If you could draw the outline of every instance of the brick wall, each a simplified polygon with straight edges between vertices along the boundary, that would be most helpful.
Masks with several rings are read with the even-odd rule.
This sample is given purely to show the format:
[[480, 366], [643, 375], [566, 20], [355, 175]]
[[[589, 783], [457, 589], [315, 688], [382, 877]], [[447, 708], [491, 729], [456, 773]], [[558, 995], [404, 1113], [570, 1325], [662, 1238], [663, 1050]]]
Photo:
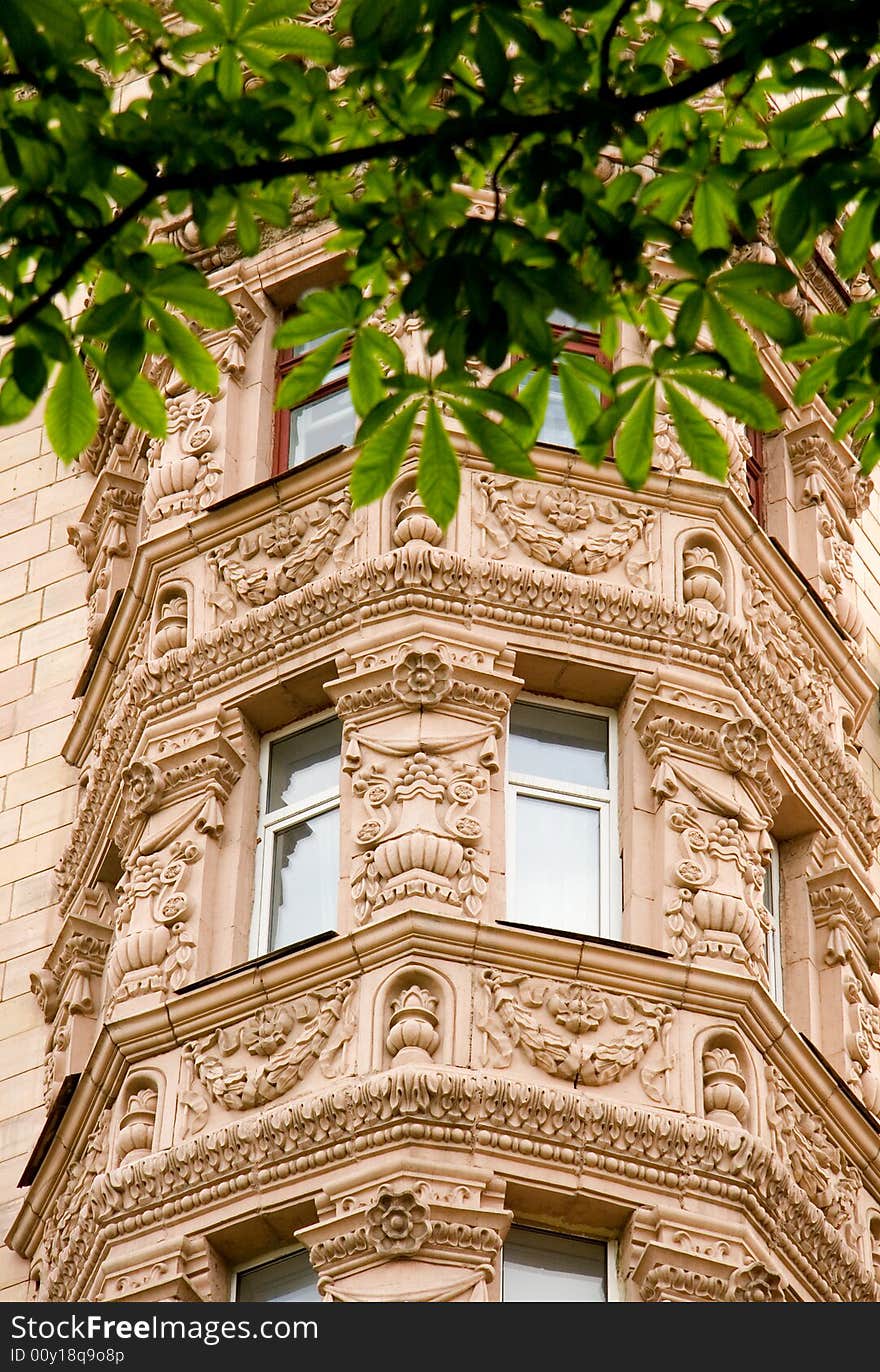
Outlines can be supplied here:
[[[0, 430], [0, 888], [0, 1209], [0, 1241], [19, 1207], [18, 1179], [43, 1123], [42, 1066], [46, 1027], [29, 985], [29, 973], [40, 965], [58, 930], [51, 870], [64, 846], [74, 808], [76, 773], [60, 756], [73, 716], [72, 692], [87, 655], [85, 636], [85, 570], [67, 539], [67, 526], [79, 516], [93, 478], [59, 463], [49, 449], [38, 413], [16, 431]], [[0, 1301], [23, 1299], [26, 1293], [26, 1264], [5, 1248], [0, 1248]]]

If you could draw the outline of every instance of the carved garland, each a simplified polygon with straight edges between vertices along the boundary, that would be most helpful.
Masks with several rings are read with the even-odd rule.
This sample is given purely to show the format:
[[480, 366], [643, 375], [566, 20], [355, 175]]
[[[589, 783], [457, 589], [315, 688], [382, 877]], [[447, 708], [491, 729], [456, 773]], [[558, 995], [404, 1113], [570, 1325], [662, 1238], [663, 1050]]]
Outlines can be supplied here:
[[[633, 1071], [671, 1023], [675, 1013], [670, 1005], [625, 995], [613, 994], [593, 985], [577, 983], [549, 983], [519, 974], [505, 974], [491, 967], [482, 974], [489, 998], [489, 1012], [480, 1024], [496, 1052], [498, 1066], [509, 1066], [517, 1047], [531, 1063], [553, 1076], [582, 1085], [599, 1086], [618, 1081]], [[583, 1042], [584, 1035], [594, 1032], [607, 1020], [626, 1027], [624, 1034], [594, 1042]], [[540, 1024], [533, 1010], [543, 1007], [556, 1026], [555, 1030]]]
[[[314, 579], [330, 557], [351, 515], [350, 493], [346, 490], [319, 500], [299, 511], [282, 513], [258, 529], [242, 535], [208, 553], [207, 562], [219, 581], [241, 601], [252, 606], [264, 605]], [[278, 566], [250, 565], [260, 558], [279, 562]]]
[[[193, 1084], [180, 1098], [195, 1119], [190, 1134], [203, 1127], [211, 1100], [231, 1111], [243, 1111], [273, 1102], [293, 1088], [319, 1059], [327, 1076], [335, 1076], [345, 1043], [354, 1031], [349, 1017], [354, 983], [344, 979], [328, 991], [298, 1003], [268, 1007], [232, 1028], [215, 1030], [204, 1038], [184, 1045], [184, 1059], [190, 1068]], [[252, 1069], [229, 1061], [241, 1049], [252, 1059], [265, 1059]], [[306, 1018], [306, 1026], [295, 1040], [288, 1042], [298, 1020]], [[330, 1039], [341, 1024], [345, 1032], [331, 1048]]]

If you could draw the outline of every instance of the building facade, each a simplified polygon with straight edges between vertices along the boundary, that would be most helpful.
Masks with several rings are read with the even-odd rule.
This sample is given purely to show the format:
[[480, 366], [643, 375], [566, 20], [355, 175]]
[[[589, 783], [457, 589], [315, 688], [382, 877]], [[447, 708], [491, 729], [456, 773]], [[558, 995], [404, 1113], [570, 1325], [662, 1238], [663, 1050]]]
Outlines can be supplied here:
[[[205, 340], [221, 366], [222, 392], [208, 399], [159, 370], [169, 409], [169, 438], [151, 443], [104, 402], [100, 436], [75, 472], [59, 472], [37, 423], [2, 438], [4, 638], [0, 730], [5, 785], [1, 876], [3, 1288], [7, 1300], [876, 1301], [880, 1298], [880, 720], [880, 509], [823, 407], [792, 408], [793, 374], [770, 345], [760, 350], [780, 429], [763, 440], [725, 419], [732, 474], [724, 487], [691, 470], [660, 415], [653, 472], [643, 491], [628, 492], [610, 461], [594, 470], [576, 458], [553, 398], [530, 482], [498, 476], [452, 426], [464, 469], [461, 507], [443, 532], [419, 503], [413, 458], [381, 503], [353, 512], [347, 490], [354, 427], [342, 363], [319, 394], [279, 421], [272, 408], [279, 364], [270, 337], [303, 292], [334, 277], [324, 229], [304, 218], [247, 262], [224, 245], [198, 259], [235, 308], [235, 327]], [[822, 243], [799, 291], [803, 312], [844, 304], [830, 246]], [[416, 365], [423, 351], [416, 320], [394, 328]], [[185, 223], [163, 230], [186, 247]]]

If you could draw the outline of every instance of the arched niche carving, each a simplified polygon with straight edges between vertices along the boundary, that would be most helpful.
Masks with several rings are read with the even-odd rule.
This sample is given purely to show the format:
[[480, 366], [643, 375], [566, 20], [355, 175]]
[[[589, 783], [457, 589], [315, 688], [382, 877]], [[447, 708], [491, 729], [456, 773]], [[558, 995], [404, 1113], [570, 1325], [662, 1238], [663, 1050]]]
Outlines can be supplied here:
[[409, 965], [394, 972], [377, 990], [374, 1026], [374, 1060], [378, 1069], [402, 1066], [415, 1063], [451, 1062], [453, 1057], [455, 996], [453, 987], [444, 975], [420, 965]]
[[113, 1154], [115, 1166], [132, 1162], [154, 1151], [157, 1143], [157, 1132], [164, 1082], [161, 1073], [138, 1071], [126, 1081], [120, 1094]]
[[697, 1076], [697, 1106], [704, 1117], [715, 1123], [752, 1132], [757, 1130], [757, 1107], [755, 1077], [750, 1056], [738, 1035], [729, 1029], [708, 1030], [695, 1041], [695, 1064]]
[[153, 656], [157, 658], [174, 649], [186, 647], [189, 641], [192, 622], [190, 588], [185, 582], [175, 582], [162, 587], [157, 596], [151, 638]]
[[704, 529], [690, 531], [680, 540], [677, 564], [677, 576], [680, 586], [681, 596], [685, 603], [711, 607], [720, 613], [729, 612], [733, 602], [732, 589], [732, 572], [729, 559], [721, 541], [714, 533]]

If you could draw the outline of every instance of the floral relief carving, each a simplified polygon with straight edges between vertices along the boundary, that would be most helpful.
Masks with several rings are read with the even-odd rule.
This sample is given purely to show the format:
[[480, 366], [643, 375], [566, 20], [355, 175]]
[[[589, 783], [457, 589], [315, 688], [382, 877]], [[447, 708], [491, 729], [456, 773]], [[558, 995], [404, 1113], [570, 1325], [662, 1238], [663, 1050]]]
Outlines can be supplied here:
[[198, 513], [210, 504], [222, 474], [222, 464], [213, 456], [220, 442], [215, 427], [217, 406], [207, 397], [181, 387], [175, 382], [167, 389], [166, 402], [168, 419], [166, 440], [152, 442], [147, 451], [149, 471], [144, 495], [143, 506], [148, 523], [152, 524], [170, 516], [185, 513]]
[[[620, 1080], [633, 1071], [658, 1040], [666, 1052], [666, 1032], [675, 1014], [667, 1004], [626, 995], [617, 995], [583, 983], [550, 983], [521, 974], [505, 973], [489, 968], [482, 975], [487, 1000], [477, 1022], [486, 1038], [482, 1064], [509, 1067], [517, 1049], [533, 1064], [553, 1076], [585, 1086], [601, 1086]], [[607, 1022], [625, 1027], [623, 1034], [587, 1038]], [[656, 1091], [656, 1076], [647, 1080]]]
[[819, 1118], [800, 1104], [793, 1089], [773, 1065], [769, 1064], [767, 1069], [768, 1083], [767, 1112], [773, 1147], [782, 1158], [800, 1189], [851, 1247], [858, 1248], [858, 1239], [855, 1224], [855, 1212], [861, 1181], [858, 1169], [846, 1159], [840, 1147], [833, 1141]]
[[[348, 491], [344, 490], [316, 501], [300, 510], [283, 512], [253, 531], [242, 535], [209, 552], [207, 560], [219, 583], [238, 600], [252, 606], [265, 605], [314, 579], [339, 547], [340, 539], [351, 519], [351, 503]], [[232, 611], [234, 600], [229, 600], [228, 607]]]
[[407, 1191], [396, 1193], [384, 1190], [379, 1193], [375, 1203], [366, 1212], [366, 1235], [368, 1243], [379, 1253], [402, 1255], [416, 1253], [430, 1235], [429, 1212], [428, 1207], [421, 1203], [413, 1192]]
[[832, 679], [826, 668], [820, 663], [793, 615], [782, 609], [762, 576], [748, 564], [743, 563], [743, 572], [746, 588], [743, 598], [743, 615], [750, 629], [754, 650], [765, 654], [773, 668], [801, 701], [822, 720], [833, 719], [832, 693]]
[[410, 651], [404, 653], [394, 667], [392, 677], [392, 691], [405, 704], [421, 708], [438, 704], [450, 693], [452, 682], [452, 669], [439, 650], [426, 652]]
[[396, 743], [353, 731], [349, 732], [342, 769], [351, 775], [353, 793], [361, 802], [365, 817], [353, 834], [358, 848], [352, 867], [352, 891], [357, 922], [364, 923], [402, 896], [423, 895], [477, 919], [488, 886], [489, 856], [484, 843], [484, 822], [476, 812], [498, 762], [494, 732], [438, 739]]
[[633, 559], [624, 570], [635, 585], [648, 585], [647, 569], [657, 556], [647, 545], [656, 518], [651, 510], [640, 506], [632, 509], [613, 499], [594, 496], [568, 486], [556, 487], [480, 474], [475, 482], [484, 502], [484, 514], [475, 516], [477, 525], [495, 546], [492, 558], [505, 558], [513, 543], [539, 564], [583, 576], [597, 576], [625, 561], [641, 540], [646, 544], [648, 556]]
[[207, 1037], [185, 1044], [184, 1057], [191, 1073], [191, 1086], [180, 1096], [190, 1114], [189, 1133], [196, 1132], [204, 1126], [211, 1101], [230, 1111], [244, 1111], [273, 1102], [291, 1090], [317, 1062], [329, 1077], [342, 1074], [346, 1069], [339, 1060], [344, 1058], [352, 1027], [348, 1018], [354, 989], [352, 981], [342, 980], [330, 989], [287, 1004], [267, 1007], [235, 1026], [212, 1031]]
[[766, 983], [767, 975], [765, 943], [771, 920], [762, 900], [765, 867], [763, 853], [751, 836], [763, 830], [759, 822], [749, 821], [744, 814], [723, 816], [706, 823], [692, 805], [682, 804], [672, 810], [669, 823], [679, 835], [684, 856], [674, 869], [673, 879], [680, 892], [665, 911], [674, 956], [683, 959], [701, 955], [729, 958]]

